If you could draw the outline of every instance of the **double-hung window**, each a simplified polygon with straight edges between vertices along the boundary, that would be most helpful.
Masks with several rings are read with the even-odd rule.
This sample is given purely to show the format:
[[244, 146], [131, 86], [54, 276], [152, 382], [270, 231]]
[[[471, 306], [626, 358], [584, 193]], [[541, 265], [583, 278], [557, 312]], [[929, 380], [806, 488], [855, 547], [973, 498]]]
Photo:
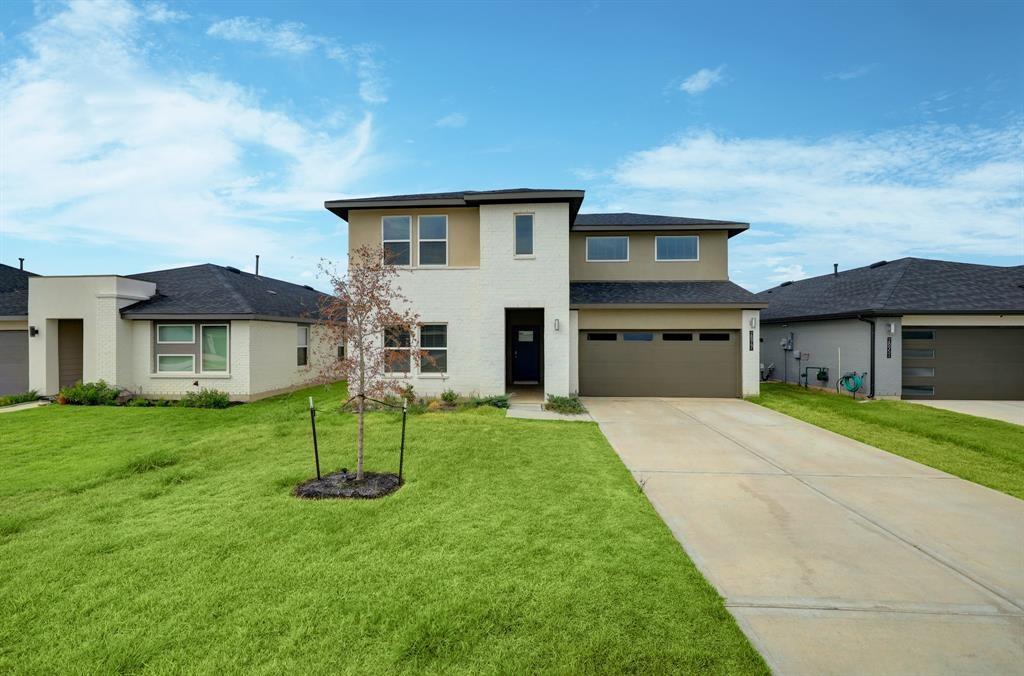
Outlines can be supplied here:
[[586, 261], [591, 262], [627, 262], [629, 258], [629, 236], [595, 236], [586, 238]]
[[443, 324], [426, 324], [421, 327], [420, 332], [421, 362], [420, 372], [425, 373], [447, 373], [447, 326]]
[[385, 263], [390, 265], [407, 266], [411, 265], [411, 216], [385, 216], [382, 220], [382, 238]]
[[203, 372], [228, 372], [229, 356], [228, 324], [206, 324], [200, 326], [201, 346], [201, 367]]
[[534, 253], [534, 214], [516, 214], [514, 224], [514, 256], [532, 256]]
[[446, 215], [420, 215], [418, 219], [418, 245], [419, 249], [418, 266], [446, 266], [448, 262], [448, 219]]
[[385, 361], [385, 370], [389, 373], [409, 373], [411, 369], [411, 357], [410, 353], [411, 337], [408, 327], [388, 327], [384, 333]]
[[308, 352], [309, 330], [309, 326], [300, 324], [297, 328], [297, 366], [306, 366], [308, 363]]
[[699, 237], [690, 235], [685, 236], [656, 236], [656, 261], [660, 262], [673, 261], [699, 261]]

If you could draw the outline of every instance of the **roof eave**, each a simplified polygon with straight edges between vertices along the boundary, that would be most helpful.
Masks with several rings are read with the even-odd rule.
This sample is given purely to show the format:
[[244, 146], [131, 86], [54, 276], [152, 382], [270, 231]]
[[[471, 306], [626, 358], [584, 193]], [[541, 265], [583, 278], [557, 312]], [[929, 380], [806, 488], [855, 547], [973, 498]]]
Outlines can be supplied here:
[[750, 228], [749, 224], [709, 224], [668, 224], [646, 225], [603, 224], [595, 225], [572, 225], [571, 230], [577, 232], [638, 231], [703, 231], [726, 230], [730, 238]]
[[765, 309], [769, 304], [760, 302], [718, 302], [696, 303], [657, 302], [644, 302], [628, 303], [620, 302], [598, 303], [571, 303], [569, 309], [692, 309]]

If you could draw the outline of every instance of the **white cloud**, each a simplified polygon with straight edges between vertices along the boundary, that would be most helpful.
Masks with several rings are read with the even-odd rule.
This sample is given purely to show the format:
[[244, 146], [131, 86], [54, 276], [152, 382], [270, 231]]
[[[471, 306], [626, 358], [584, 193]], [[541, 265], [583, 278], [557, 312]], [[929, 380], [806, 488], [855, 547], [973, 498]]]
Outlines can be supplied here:
[[467, 124], [468, 120], [467, 116], [458, 112], [454, 112], [439, 119], [435, 122], [435, 126], [445, 128], [459, 128], [463, 127]]
[[252, 252], [300, 251], [313, 257], [336, 254], [329, 249], [311, 253], [323, 235], [299, 223], [303, 212], [320, 212], [324, 199], [338, 196], [371, 163], [372, 118], [368, 115], [341, 131], [305, 123], [266, 107], [238, 84], [205, 73], [169, 73], [156, 70], [147, 59], [151, 36], [144, 33], [144, 13], [122, 0], [72, 3], [25, 34], [31, 53], [11, 63], [0, 84], [0, 132], [4, 140], [0, 174], [5, 194], [0, 207], [0, 221], [6, 234], [21, 238], [144, 248], [184, 259], [248, 261]]
[[791, 265], [777, 266], [772, 271], [773, 274], [769, 275], [768, 279], [775, 282], [793, 281], [803, 279], [809, 276], [805, 271], [802, 265], [798, 264], [789, 264]]
[[774, 236], [753, 238], [743, 235], [734, 240], [734, 263], [744, 270], [743, 282], [759, 288], [797, 264], [817, 273], [829, 271], [833, 261], [845, 267], [911, 255], [1019, 257], [1024, 248], [1020, 150], [1024, 123], [1019, 119], [997, 129], [928, 125], [865, 135], [848, 135], [816, 139], [786, 138], [732, 138], [705, 131], [688, 133], [668, 144], [627, 156], [613, 171], [605, 199], [629, 205], [629, 210], [657, 209], [656, 213], [752, 221], [752, 228]]
[[157, 23], [168, 23], [182, 21], [189, 18], [189, 14], [185, 12], [169, 8], [164, 2], [150, 2], [143, 5], [142, 8], [145, 19]]
[[713, 69], [703, 68], [686, 78], [682, 83], [679, 88], [683, 91], [691, 95], [695, 95], [703, 92], [722, 80], [722, 73], [725, 67], [723, 64]]
[[827, 74], [824, 79], [831, 80], [835, 79], [842, 80], [847, 80], [856, 79], [865, 76], [875, 68], [877, 64], [865, 64], [846, 70]]
[[241, 16], [215, 22], [207, 30], [207, 35], [231, 41], [259, 44], [275, 55], [304, 56], [320, 49], [325, 57], [353, 68], [359, 83], [359, 95], [367, 103], [378, 104], [387, 102], [386, 90], [388, 83], [383, 74], [383, 69], [377, 58], [377, 49], [371, 45], [342, 46], [330, 38], [309, 33], [303, 23], [295, 22], [272, 23], [269, 19]]

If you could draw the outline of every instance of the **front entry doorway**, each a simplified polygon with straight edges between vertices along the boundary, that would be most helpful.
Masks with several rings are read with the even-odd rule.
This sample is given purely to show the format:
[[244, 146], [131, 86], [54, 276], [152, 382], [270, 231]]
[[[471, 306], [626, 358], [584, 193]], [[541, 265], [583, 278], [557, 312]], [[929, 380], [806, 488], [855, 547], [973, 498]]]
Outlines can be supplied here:
[[506, 386], [525, 385], [541, 385], [543, 381], [543, 309], [520, 309], [506, 309]]

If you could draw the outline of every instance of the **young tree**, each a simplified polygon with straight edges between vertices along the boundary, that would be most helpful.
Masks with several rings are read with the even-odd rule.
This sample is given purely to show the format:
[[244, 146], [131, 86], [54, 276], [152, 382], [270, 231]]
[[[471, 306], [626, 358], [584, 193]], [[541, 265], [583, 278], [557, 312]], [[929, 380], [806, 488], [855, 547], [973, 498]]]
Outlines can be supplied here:
[[363, 479], [364, 457], [364, 418], [367, 398], [378, 398], [391, 394], [401, 394], [401, 381], [388, 377], [390, 373], [410, 372], [420, 359], [417, 334], [418, 316], [408, 309], [410, 304], [396, 283], [398, 268], [385, 263], [382, 249], [365, 246], [352, 252], [347, 273], [341, 277], [322, 263], [321, 270], [329, 277], [334, 293], [321, 305], [319, 326], [321, 339], [339, 347], [339, 352], [321, 351], [325, 356], [318, 364], [319, 377], [326, 382], [347, 379], [350, 394], [355, 396], [357, 408], [357, 480]]

